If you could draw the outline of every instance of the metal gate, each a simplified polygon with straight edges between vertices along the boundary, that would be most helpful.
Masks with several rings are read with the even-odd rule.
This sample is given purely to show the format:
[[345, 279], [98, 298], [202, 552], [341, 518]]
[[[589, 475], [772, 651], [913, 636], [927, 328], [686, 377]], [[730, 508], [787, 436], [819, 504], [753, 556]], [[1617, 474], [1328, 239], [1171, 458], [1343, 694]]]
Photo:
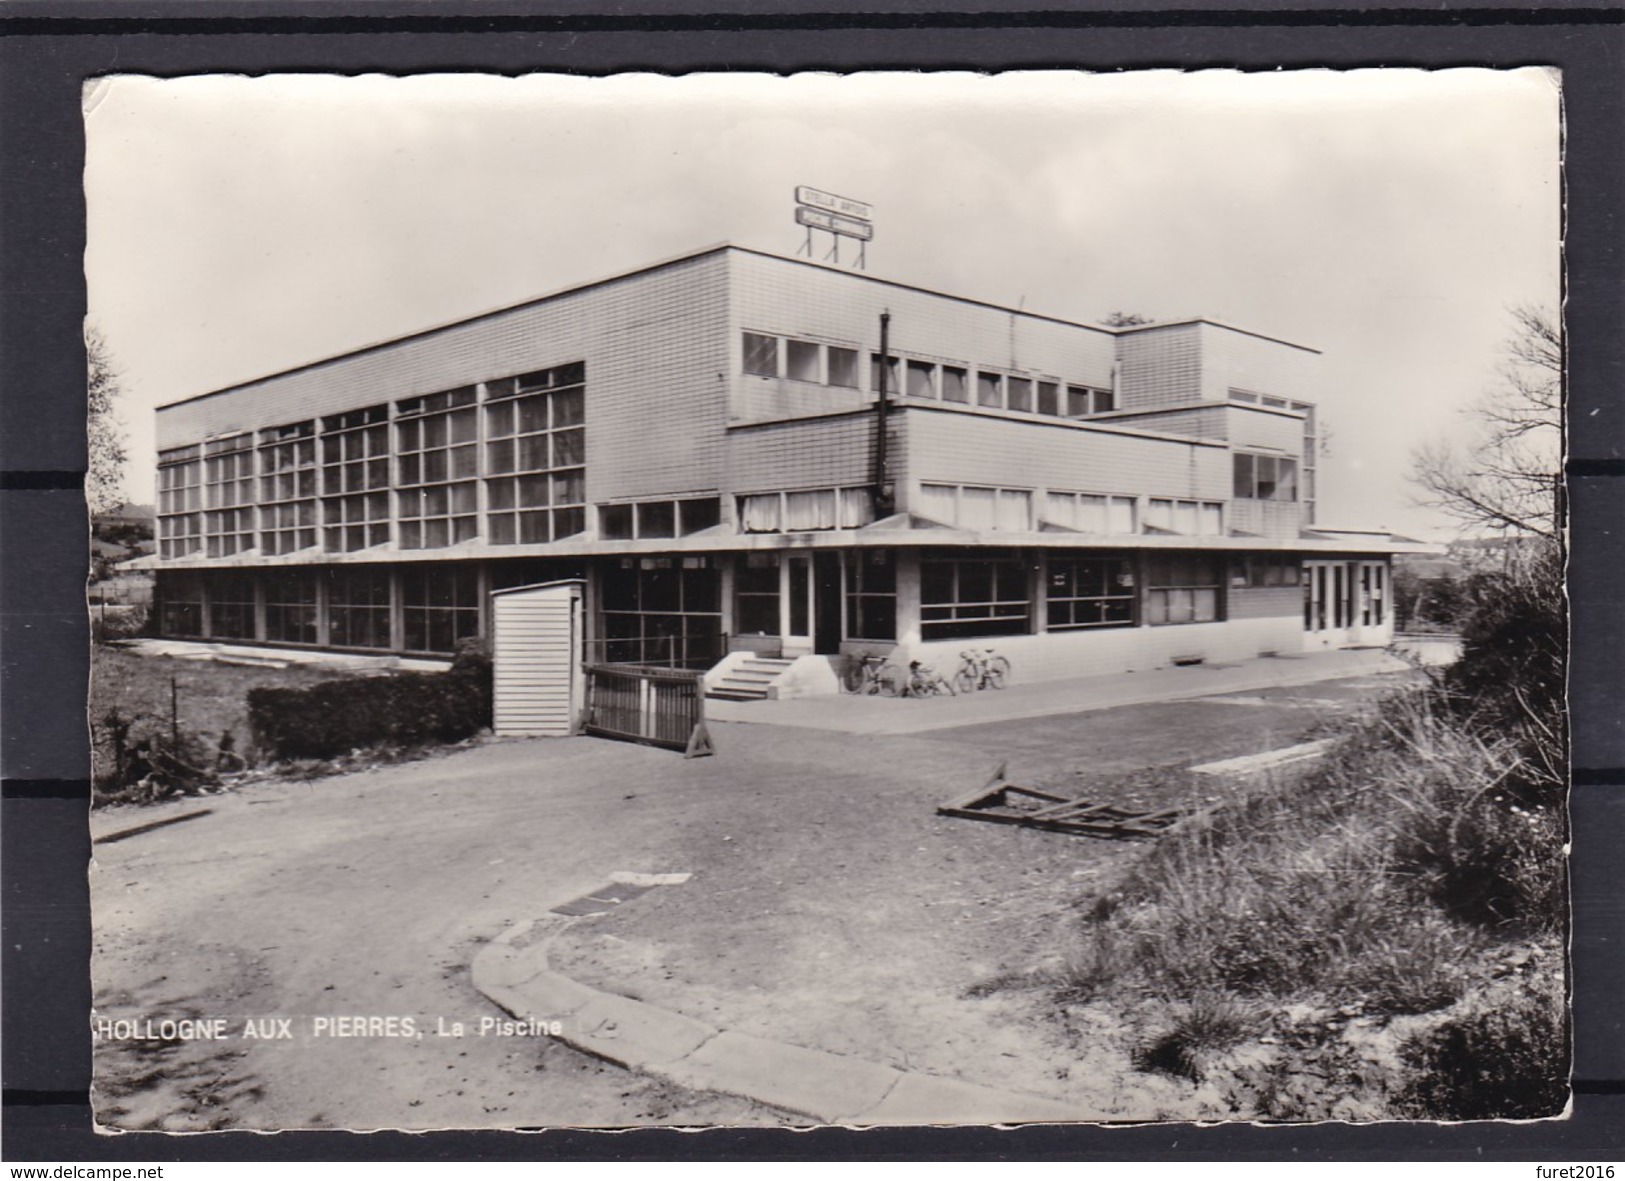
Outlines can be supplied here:
[[689, 757], [714, 754], [704, 720], [704, 685], [700, 671], [613, 664], [589, 664], [585, 668], [588, 693], [581, 729], [590, 734], [681, 750]]

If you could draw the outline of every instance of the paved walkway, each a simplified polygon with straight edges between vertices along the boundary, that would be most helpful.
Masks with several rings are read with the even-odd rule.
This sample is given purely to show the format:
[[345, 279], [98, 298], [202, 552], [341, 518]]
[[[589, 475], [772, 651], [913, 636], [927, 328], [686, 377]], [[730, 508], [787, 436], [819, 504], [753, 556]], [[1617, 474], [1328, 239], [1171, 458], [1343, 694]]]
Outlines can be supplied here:
[[575, 919], [552, 911], [540, 919], [518, 923], [481, 949], [470, 969], [475, 988], [519, 1020], [558, 1025], [558, 1040], [611, 1063], [687, 1087], [744, 1097], [823, 1124], [876, 1125], [976, 1125], [1074, 1121], [1085, 1117], [1074, 1108], [1054, 1100], [886, 1066], [850, 1056], [809, 1049], [717, 1027], [651, 1004], [585, 986], [549, 968], [547, 948]]
[[1003, 691], [985, 691], [954, 697], [915, 699], [843, 695], [747, 702], [707, 700], [706, 717], [711, 720], [833, 730], [858, 734], [912, 734], [994, 722], [1104, 710], [1129, 705], [1180, 700], [1403, 671], [1410, 666], [1387, 651], [1376, 649], [1346, 649], [1317, 653], [1255, 659], [1237, 663], [1172, 666], [1149, 671], [1027, 683], [1018, 680]]

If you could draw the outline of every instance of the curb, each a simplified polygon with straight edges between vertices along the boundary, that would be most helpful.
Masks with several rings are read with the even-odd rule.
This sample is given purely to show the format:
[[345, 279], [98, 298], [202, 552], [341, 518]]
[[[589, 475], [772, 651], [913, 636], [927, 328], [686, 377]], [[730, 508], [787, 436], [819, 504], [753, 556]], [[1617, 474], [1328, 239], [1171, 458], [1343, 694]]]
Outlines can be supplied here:
[[555, 1040], [612, 1064], [686, 1087], [735, 1095], [826, 1124], [892, 1125], [1056, 1123], [1084, 1119], [1074, 1108], [1053, 1100], [929, 1075], [906, 1072], [860, 1059], [723, 1030], [660, 1007], [580, 984], [548, 967], [547, 948], [575, 919], [550, 913], [546, 918], [518, 923], [481, 949], [471, 964], [474, 987], [514, 1018], [562, 1023], [564, 1030]]

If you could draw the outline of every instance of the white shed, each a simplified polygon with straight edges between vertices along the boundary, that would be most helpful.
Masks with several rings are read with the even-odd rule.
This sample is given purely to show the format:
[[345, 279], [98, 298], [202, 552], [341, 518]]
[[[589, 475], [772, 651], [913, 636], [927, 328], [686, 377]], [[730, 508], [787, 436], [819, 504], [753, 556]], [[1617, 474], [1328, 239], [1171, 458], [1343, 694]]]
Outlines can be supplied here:
[[584, 678], [582, 670], [582, 610], [584, 582], [577, 579], [498, 590], [491, 595], [492, 642], [494, 669], [494, 732], [499, 736], [565, 736], [573, 733], [584, 703]]

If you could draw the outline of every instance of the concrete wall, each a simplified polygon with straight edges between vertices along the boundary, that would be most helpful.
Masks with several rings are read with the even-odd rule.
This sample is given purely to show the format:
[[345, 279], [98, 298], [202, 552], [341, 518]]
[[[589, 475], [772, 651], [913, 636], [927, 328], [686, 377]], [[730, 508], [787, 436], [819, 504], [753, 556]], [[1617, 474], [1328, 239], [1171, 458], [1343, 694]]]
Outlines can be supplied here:
[[1012, 661], [1014, 683], [1021, 683], [1146, 670], [1171, 664], [1176, 657], [1200, 656], [1208, 662], [1246, 660], [1267, 652], [1298, 652], [1304, 645], [1301, 609], [1291, 615], [1172, 626], [1115, 628], [981, 639], [917, 642], [909, 646], [913, 655], [948, 675], [959, 665], [958, 653], [968, 648], [992, 648]]
[[1000, 485], [1022, 488], [1229, 500], [1232, 483], [1230, 452], [1221, 445], [1144, 437], [1058, 421], [909, 407], [907, 411], [906, 479], [910, 488], [920, 481]]

